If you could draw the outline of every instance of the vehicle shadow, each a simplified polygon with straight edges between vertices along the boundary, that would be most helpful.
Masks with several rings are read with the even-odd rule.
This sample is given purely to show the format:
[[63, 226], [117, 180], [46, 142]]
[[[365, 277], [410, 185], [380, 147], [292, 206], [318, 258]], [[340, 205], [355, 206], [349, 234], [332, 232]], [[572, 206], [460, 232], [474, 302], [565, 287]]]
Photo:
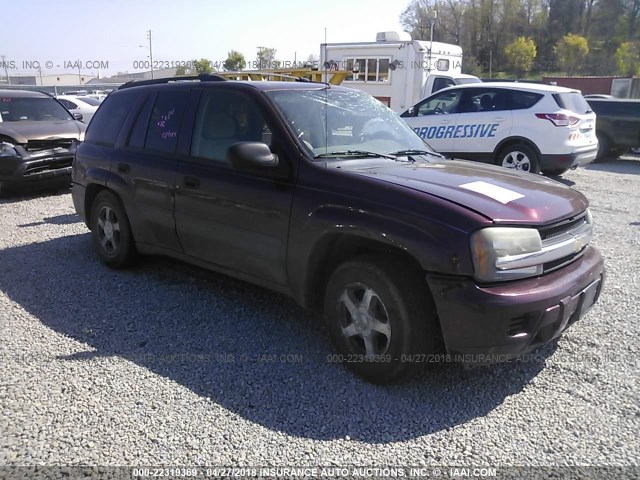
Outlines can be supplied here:
[[570, 187], [575, 185], [576, 182], [572, 181], [572, 180], [555, 175], [549, 175], [548, 178], [559, 182]]
[[591, 163], [583, 167], [590, 170], [603, 171], [612, 173], [633, 174], [640, 174], [640, 159], [634, 158], [619, 158], [615, 159], [606, 159], [605, 161], [597, 163]]
[[75, 213], [71, 214], [60, 215], [52, 217], [45, 217], [42, 221], [23, 224], [18, 225], [19, 228], [32, 227], [47, 224], [61, 225], [65, 225], [77, 223], [81, 223], [82, 219]]
[[518, 362], [466, 370], [456, 364], [433, 364], [408, 382], [385, 387], [368, 384], [330, 360], [333, 351], [321, 322], [283, 295], [167, 259], [148, 258], [129, 271], [113, 271], [100, 264], [91, 247], [89, 233], [0, 250], [0, 290], [49, 328], [90, 346], [88, 350], [49, 359], [55, 361], [87, 362], [98, 357], [118, 356], [184, 386], [248, 420], [294, 436], [325, 440], [348, 437], [373, 444], [400, 441], [443, 430], [488, 414], [510, 396], [522, 390], [544, 367], [544, 359], [556, 349], [552, 344], [538, 353], [536, 361]]
[[63, 186], [43, 187], [28, 189], [25, 187], [20, 187], [19, 189], [3, 190], [0, 193], [0, 204], [15, 203], [43, 197], [60, 196], [69, 194], [71, 190], [69, 185], [65, 185]]

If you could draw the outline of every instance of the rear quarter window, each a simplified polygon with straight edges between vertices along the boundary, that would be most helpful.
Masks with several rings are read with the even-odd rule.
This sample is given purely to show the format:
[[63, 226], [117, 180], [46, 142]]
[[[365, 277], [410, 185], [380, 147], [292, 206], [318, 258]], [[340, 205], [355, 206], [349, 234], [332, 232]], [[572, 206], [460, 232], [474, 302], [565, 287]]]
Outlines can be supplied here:
[[512, 91], [512, 109], [516, 110], [523, 109], [527, 109], [533, 107], [544, 95], [532, 92]]
[[573, 112], [579, 114], [584, 114], [590, 112], [591, 109], [588, 103], [584, 98], [581, 93], [575, 92], [569, 92], [567, 93], [555, 93], [552, 95], [559, 107]]
[[85, 142], [94, 143], [109, 146], [113, 146], [117, 139], [121, 129], [129, 113], [136, 104], [140, 94], [136, 92], [127, 92], [118, 94], [112, 95], [105, 99], [94, 115], [85, 135]]

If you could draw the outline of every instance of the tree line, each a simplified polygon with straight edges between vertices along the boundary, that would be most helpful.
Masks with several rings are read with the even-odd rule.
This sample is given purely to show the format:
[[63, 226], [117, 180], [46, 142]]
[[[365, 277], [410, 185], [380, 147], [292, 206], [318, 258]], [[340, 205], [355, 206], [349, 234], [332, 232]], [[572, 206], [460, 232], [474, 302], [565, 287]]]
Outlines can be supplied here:
[[228, 52], [227, 59], [219, 64], [212, 62], [206, 58], [191, 61], [192, 68], [182, 67], [178, 67], [176, 71], [176, 75], [180, 75], [210, 73], [217, 71], [224, 71], [231, 72], [245, 70], [255, 70], [285, 68], [297, 68], [307, 66], [317, 66], [318, 58], [315, 54], [310, 54], [305, 61], [297, 62], [284, 62], [276, 59], [276, 49], [268, 47], [258, 47], [256, 56], [254, 60], [247, 61], [242, 53], [236, 50], [232, 50]]
[[543, 74], [570, 75], [640, 75], [640, 0], [412, 0], [400, 17], [401, 26], [416, 40], [429, 40], [432, 33], [433, 40], [460, 45], [463, 50], [463, 72], [480, 76], [539, 76]]

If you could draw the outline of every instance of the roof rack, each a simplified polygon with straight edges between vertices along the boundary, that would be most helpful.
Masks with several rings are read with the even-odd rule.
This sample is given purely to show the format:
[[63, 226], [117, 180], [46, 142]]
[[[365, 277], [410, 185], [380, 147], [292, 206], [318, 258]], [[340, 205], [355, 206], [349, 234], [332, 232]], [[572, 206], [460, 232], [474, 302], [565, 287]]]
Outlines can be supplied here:
[[190, 81], [199, 81], [203, 82], [216, 81], [226, 81], [226, 78], [215, 74], [198, 74], [200, 75], [188, 76], [168, 77], [164, 78], [145, 80], [132, 80], [118, 87], [118, 90], [135, 86], [165, 84], [173, 82]]

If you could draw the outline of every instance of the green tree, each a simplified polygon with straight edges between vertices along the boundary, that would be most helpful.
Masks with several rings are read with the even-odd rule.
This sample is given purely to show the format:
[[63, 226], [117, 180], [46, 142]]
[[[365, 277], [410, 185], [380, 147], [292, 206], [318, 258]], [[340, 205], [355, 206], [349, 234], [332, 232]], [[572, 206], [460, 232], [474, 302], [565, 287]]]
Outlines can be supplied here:
[[567, 34], [558, 41], [554, 49], [556, 55], [560, 64], [564, 66], [569, 75], [574, 75], [579, 66], [582, 65], [589, 51], [588, 41], [585, 37], [575, 34]]
[[627, 76], [640, 75], [640, 42], [623, 42], [618, 48], [615, 54], [615, 58], [619, 74]]
[[193, 67], [195, 70], [197, 74], [207, 73], [211, 73], [213, 70], [211, 61], [205, 58], [201, 58], [200, 60], [194, 60], [193, 63]]
[[537, 55], [537, 50], [536, 45], [533, 39], [521, 36], [507, 46], [504, 53], [508, 62], [519, 78], [524, 74], [528, 72], [532, 69], [533, 63]]
[[175, 76], [181, 76], [186, 75], [186, 67], [184, 66], [180, 66], [176, 68]]
[[258, 50], [255, 65], [256, 69], [271, 69], [277, 67], [277, 63], [275, 59], [276, 51], [278, 51], [274, 48], [262, 47], [258, 47]]
[[223, 62], [223, 69], [226, 71], [237, 71], [241, 70], [246, 67], [246, 63], [245, 58], [243, 54], [235, 50], [228, 51], [228, 58]]

